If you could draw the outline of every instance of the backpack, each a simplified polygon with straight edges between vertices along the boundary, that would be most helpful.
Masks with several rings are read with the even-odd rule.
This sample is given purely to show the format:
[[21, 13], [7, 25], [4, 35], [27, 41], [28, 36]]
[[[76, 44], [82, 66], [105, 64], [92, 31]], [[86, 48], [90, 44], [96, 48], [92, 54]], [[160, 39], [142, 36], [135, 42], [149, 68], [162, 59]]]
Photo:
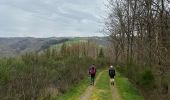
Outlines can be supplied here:
[[93, 67], [91, 68], [90, 69], [90, 74], [95, 74], [96, 73], [96, 69]]
[[115, 76], [115, 70], [113, 69], [109, 69], [109, 75], [114, 76]]

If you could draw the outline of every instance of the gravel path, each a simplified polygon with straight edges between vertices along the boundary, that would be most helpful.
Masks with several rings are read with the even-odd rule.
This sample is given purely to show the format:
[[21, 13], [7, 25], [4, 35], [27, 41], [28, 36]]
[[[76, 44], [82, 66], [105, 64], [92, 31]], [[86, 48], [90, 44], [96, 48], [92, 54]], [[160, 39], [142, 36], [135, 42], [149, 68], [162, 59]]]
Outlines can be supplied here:
[[94, 86], [90, 85], [92, 86], [88, 86], [88, 87], [84, 93], [82, 94], [78, 100], [89, 100], [89, 99], [91, 95], [93, 90], [94, 90], [96, 83], [100, 77], [103, 72], [104, 71], [100, 72], [95, 81], [95, 82]]

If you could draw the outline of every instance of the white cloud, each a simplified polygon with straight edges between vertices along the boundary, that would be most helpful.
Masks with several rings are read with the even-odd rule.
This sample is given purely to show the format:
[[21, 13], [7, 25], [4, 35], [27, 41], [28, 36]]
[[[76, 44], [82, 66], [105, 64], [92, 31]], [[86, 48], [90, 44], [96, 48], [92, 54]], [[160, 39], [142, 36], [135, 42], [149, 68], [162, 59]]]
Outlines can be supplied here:
[[0, 37], [23, 36], [43, 37], [60, 36], [87, 36], [96, 35], [100, 35], [102, 34], [98, 32], [101, 23], [99, 23], [100, 18], [104, 13], [102, 9], [104, 8], [103, 5], [103, 0], [0, 0], [0, 15], [1, 13], [0, 22]]

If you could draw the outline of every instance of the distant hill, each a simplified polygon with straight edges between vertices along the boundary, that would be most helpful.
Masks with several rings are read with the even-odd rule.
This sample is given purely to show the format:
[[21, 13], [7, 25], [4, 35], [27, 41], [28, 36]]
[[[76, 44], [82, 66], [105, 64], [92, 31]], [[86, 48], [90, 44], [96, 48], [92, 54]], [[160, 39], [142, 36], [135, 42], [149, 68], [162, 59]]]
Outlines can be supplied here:
[[106, 47], [110, 45], [112, 43], [110, 42], [108, 37], [89, 37], [89, 39], [94, 41], [99, 45]]
[[24, 37], [20, 38], [16, 37], [17, 38], [0, 38], [0, 57], [16, 56], [19, 55], [24, 54], [26, 52], [32, 52], [30, 51], [38, 52], [48, 48], [52, 45], [53, 45], [65, 42], [69, 40], [69, 38], [40, 38]]
[[93, 41], [99, 45], [103, 46], [107, 46], [111, 44], [111, 43], [112, 42], [108, 41], [108, 37], [76, 37], [71, 39], [67, 42], [87, 42], [88, 40]]
[[104, 46], [106, 46], [110, 43], [108, 42], [106, 37], [77, 37], [71, 38], [67, 37], [63, 37], [55, 38], [57, 37], [47, 38], [40, 38], [24, 37], [16, 37], [14, 38], [0, 38], [0, 57], [13, 57], [23, 54], [27, 52], [32, 52], [30, 51], [38, 52], [43, 51], [45, 49], [49, 48], [51, 46], [64, 43], [65, 42], [75, 42], [92, 40], [96, 42], [98, 44]]

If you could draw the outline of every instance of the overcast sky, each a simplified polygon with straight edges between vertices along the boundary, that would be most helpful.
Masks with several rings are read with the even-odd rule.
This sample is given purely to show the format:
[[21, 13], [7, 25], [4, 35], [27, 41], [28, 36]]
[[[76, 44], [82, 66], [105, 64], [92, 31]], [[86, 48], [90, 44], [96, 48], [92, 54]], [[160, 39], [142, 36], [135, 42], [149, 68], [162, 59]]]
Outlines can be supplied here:
[[104, 0], [0, 0], [0, 37], [22, 37], [26, 36], [35, 37], [51, 37], [56, 36], [54, 37], [69, 36], [99, 36], [104, 35], [98, 31], [101, 29], [102, 22], [101, 24], [101, 18], [104, 14], [104, 3], [103, 5]]

